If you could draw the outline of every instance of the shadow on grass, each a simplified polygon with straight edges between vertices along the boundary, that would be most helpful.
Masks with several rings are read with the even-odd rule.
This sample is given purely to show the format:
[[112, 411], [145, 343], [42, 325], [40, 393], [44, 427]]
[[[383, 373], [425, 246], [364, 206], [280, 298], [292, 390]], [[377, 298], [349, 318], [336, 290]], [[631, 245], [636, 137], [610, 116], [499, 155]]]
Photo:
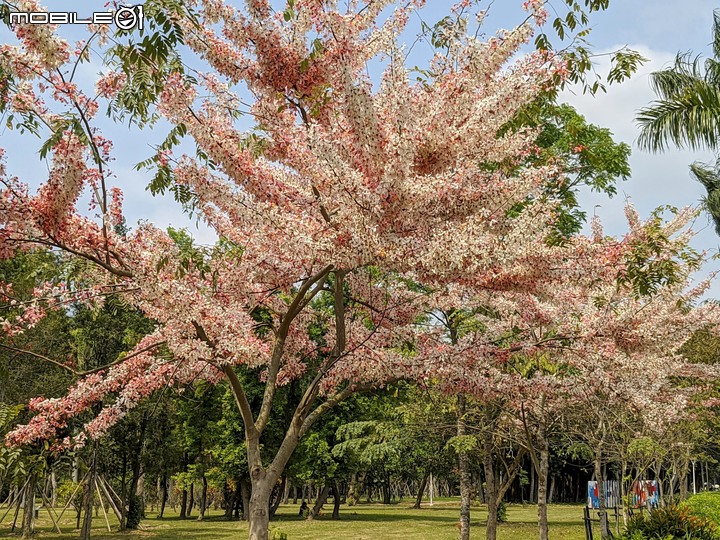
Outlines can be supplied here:
[[[312, 521], [319, 522], [367, 522], [378, 523], [389, 522], [412, 521], [421, 521], [441, 523], [455, 523], [457, 518], [449, 516], [441, 516], [425, 514], [402, 514], [363, 512], [359, 513], [341, 512], [340, 519], [335, 520], [328, 516], [321, 516], [317, 517]], [[299, 522], [308, 521], [304, 518], [282, 515], [275, 517], [271, 522]]]

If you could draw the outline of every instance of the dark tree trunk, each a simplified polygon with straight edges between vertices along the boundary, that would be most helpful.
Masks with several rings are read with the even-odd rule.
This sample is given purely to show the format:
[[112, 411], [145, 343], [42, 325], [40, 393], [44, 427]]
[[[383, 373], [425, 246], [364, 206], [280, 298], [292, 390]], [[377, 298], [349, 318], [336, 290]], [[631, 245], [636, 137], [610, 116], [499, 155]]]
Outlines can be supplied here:
[[181, 497], [179, 518], [182, 519], [186, 518], [187, 516], [186, 510], [188, 498], [188, 493], [187, 489], [183, 489]]
[[528, 500], [532, 504], [537, 502], [536, 492], [537, 490], [536, 481], [536, 473], [534, 467], [530, 467], [530, 474], [529, 495]]
[[188, 502], [187, 506], [186, 517], [191, 517], [191, 513], [194, 505], [194, 482], [190, 484]]
[[163, 518], [165, 508], [168, 498], [168, 479], [166, 475], [163, 475], [161, 481], [161, 500], [159, 513], [158, 517]]
[[413, 508], [417, 509], [421, 509], [421, 504], [424, 492], [426, 488], [429, 476], [429, 473], [425, 472], [423, 477], [419, 486], [415, 502]]
[[35, 498], [35, 494], [37, 479], [32, 473], [25, 486], [24, 495], [22, 530], [22, 538], [25, 539], [31, 538], [34, 533]]
[[387, 476], [383, 481], [381, 489], [382, 490], [383, 504], [387, 505], [391, 504], [391, 495], [389, 478]]
[[483, 438], [483, 466], [485, 475], [486, 495], [488, 514], [486, 529], [486, 540], [496, 540], [497, 536], [497, 509], [497, 486], [492, 455], [492, 433], [486, 433]]
[[314, 519], [319, 513], [322, 509], [326, 501], [330, 491], [330, 481], [328, 480], [322, 489], [317, 498], [313, 507], [309, 513], [307, 519], [310, 520]]
[[90, 467], [83, 488], [82, 511], [82, 526], [80, 534], [80, 540], [90, 540], [92, 525], [92, 511], [94, 499], [94, 494], [97, 478], [97, 451], [98, 443], [94, 442], [91, 456]]
[[[187, 513], [188, 491], [183, 484], [183, 489], [181, 497], [180, 510], [179, 518], [183, 519], [187, 517]], [[189, 460], [188, 453], [184, 452], [182, 460], [182, 472], [186, 473], [188, 468], [188, 462]]]
[[250, 514], [250, 492], [249, 485], [247, 480], [243, 478], [240, 482], [240, 486], [241, 498], [243, 510], [241, 519], [245, 521], [249, 520]]
[[539, 540], [548, 540], [549, 530], [547, 508], [547, 491], [549, 468], [549, 444], [546, 438], [545, 426], [541, 423], [538, 429], [538, 434], [539, 468], [537, 472], [538, 484], [537, 510], [538, 516]]
[[207, 506], [207, 496], [208, 484], [206, 476], [203, 473], [202, 480], [202, 487], [200, 497], [199, 511], [199, 515], [197, 519], [198, 521], [202, 521], [204, 519]]
[[550, 483], [550, 487], [548, 493], [548, 504], [552, 504], [554, 500], [554, 496], [556, 481], [556, 477], [554, 474], [551, 478]]
[[600, 449], [597, 449], [595, 458], [594, 469], [598, 487], [599, 509], [600, 528], [601, 536], [603, 540], [610, 538], [610, 533], [607, 513], [605, 491], [605, 485], [602, 467], [602, 454]]
[[352, 506], [356, 505], [359, 501], [359, 494], [357, 473], [352, 473], [348, 487], [347, 498], [347, 502], [348, 506]]
[[340, 492], [337, 481], [333, 481], [331, 485], [331, 489], [333, 497], [334, 503], [333, 508], [332, 519], [339, 519], [340, 517], [339, 510], [340, 512], [341, 497]]
[[[469, 459], [468, 451], [463, 450], [458, 451], [458, 458], [460, 482], [460, 493], [461, 497], [460, 508], [460, 525], [459, 540], [469, 540], [470, 536], [470, 524], [471, 482]], [[466, 408], [465, 395], [458, 395], [457, 416], [457, 437], [464, 437], [466, 434], [466, 429], [464, 417]]]
[[280, 504], [285, 490], [285, 486], [287, 481], [287, 477], [283, 475], [281, 480], [281, 484], [274, 487], [271, 494], [271, 502], [269, 510], [269, 515], [271, 520], [273, 518]]

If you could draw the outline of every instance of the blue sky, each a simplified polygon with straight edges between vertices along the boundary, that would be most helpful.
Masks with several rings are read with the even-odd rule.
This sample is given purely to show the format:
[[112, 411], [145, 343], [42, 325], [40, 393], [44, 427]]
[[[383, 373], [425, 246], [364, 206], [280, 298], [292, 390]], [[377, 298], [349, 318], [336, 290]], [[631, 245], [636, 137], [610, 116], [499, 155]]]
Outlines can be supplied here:
[[[704, 193], [701, 186], [690, 179], [687, 165], [695, 160], [712, 161], [713, 153], [672, 150], [663, 154], [653, 155], [639, 150], [635, 143], [638, 132], [633, 120], [636, 111], [654, 98], [648, 83], [648, 73], [670, 64], [678, 51], [691, 51], [708, 55], [711, 34], [713, 3], [706, 0], [688, 0], [681, 2], [666, 0], [611, 0], [608, 11], [591, 15], [592, 31], [588, 39], [597, 53], [604, 53], [626, 45], [638, 50], [650, 60], [632, 80], [609, 88], [607, 93], [594, 97], [567, 90], [562, 97], [577, 108], [588, 120], [611, 130], [617, 139], [632, 145], [632, 178], [618, 186], [618, 195], [613, 199], [589, 193], [582, 193], [581, 201], [587, 212], [600, 216], [608, 233], [620, 235], [626, 230], [623, 209], [625, 199], [630, 198], [642, 215], [646, 216], [657, 206], [668, 204], [679, 206], [697, 203]], [[152, 199], [146, 191], [147, 174], [132, 171], [132, 164], [151, 155], [151, 146], [163, 139], [162, 126], [144, 133], [102, 122], [103, 131], [114, 140], [117, 159], [113, 167], [125, 192], [125, 207], [131, 224], [145, 218], [162, 226], [170, 225], [194, 227], [169, 198]], [[41, 143], [1, 127], [0, 146], [8, 151], [10, 171], [35, 185], [46, 176], [47, 164], [38, 161], [36, 152]], [[484, 30], [491, 35], [498, 27], [511, 27], [523, 16], [519, 0], [494, 0]], [[716, 253], [720, 242], [704, 215], [696, 224], [700, 231], [694, 242], [695, 248]], [[443, 0], [429, 0], [422, 16], [430, 24], [447, 14], [451, 3]], [[77, 4], [61, 0], [45, 1], [50, 9], [63, 11], [77, 9]], [[99, 69], [99, 64], [90, 64], [80, 73], [85, 83], [92, 83]], [[80, 26], [72, 28], [64, 27], [61, 32], [75, 39], [82, 39], [85, 28]], [[82, 10], [103, 10], [104, 0], [82, 2]], [[212, 236], [202, 229], [195, 232], [201, 241], [211, 242]], [[0, 43], [11, 38], [3, 28], [0, 32]], [[713, 287], [711, 296], [720, 297], [720, 284]], [[601, 56], [598, 63], [602, 70], [604, 60]], [[558, 6], [565, 4], [560, 0], [552, 0]]]

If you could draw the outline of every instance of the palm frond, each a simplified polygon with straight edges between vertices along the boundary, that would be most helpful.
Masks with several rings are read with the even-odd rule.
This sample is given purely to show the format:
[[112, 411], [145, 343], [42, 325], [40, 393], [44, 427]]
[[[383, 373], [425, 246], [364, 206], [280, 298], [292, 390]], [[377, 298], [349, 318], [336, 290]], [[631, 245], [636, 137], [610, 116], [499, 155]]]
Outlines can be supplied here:
[[720, 157], [715, 164], [711, 165], [706, 163], [696, 162], [690, 165], [691, 175], [704, 186], [707, 192], [707, 196], [702, 199], [703, 205], [714, 222], [716, 232], [720, 236]]
[[638, 112], [636, 120], [641, 129], [638, 141], [639, 147], [652, 151], [661, 151], [668, 147], [670, 142], [681, 147], [685, 146], [692, 149], [709, 148], [715, 147], [720, 139], [720, 87], [708, 84], [702, 80], [696, 80], [694, 86], [685, 88], [684, 92], [669, 99], [656, 100]]

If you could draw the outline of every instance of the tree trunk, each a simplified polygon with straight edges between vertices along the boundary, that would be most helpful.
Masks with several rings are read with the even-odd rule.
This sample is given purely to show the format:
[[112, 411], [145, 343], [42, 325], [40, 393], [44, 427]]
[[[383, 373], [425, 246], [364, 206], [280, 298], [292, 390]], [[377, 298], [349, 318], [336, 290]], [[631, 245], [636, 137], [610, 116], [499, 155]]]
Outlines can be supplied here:
[[248, 521], [250, 518], [250, 492], [247, 479], [240, 479], [240, 490], [242, 505], [243, 510], [241, 519], [244, 521]]
[[187, 506], [186, 517], [190, 518], [194, 503], [194, 482], [190, 483], [188, 502]]
[[31, 538], [34, 533], [35, 498], [35, 492], [37, 479], [32, 473], [25, 487], [23, 511], [22, 530], [22, 538], [25, 539]]
[[[183, 489], [181, 498], [179, 519], [183, 519], [187, 517], [187, 511], [186, 511], [188, 499], [188, 491], [183, 483]], [[182, 461], [182, 472], [186, 473], [187, 471], [189, 458], [187, 452], [184, 451]]]
[[539, 469], [537, 472], [538, 494], [537, 499], [538, 525], [539, 540], [548, 540], [549, 530], [547, 509], [547, 491], [549, 467], [549, 444], [546, 437], [544, 424], [541, 422], [538, 428]]
[[279, 486], [276, 484], [273, 488], [271, 494], [271, 498], [270, 511], [269, 517], [271, 520], [274, 516], [281, 502], [287, 480], [287, 476], [283, 475]]
[[56, 473], [54, 469], [52, 469], [50, 476], [51, 495], [50, 496], [51, 505], [54, 509], [57, 505], [57, 477]]
[[536, 483], [536, 472], [534, 467], [530, 467], [530, 473], [529, 494], [528, 499], [529, 503], [533, 504], [538, 502], [536, 495], [537, 488]]
[[168, 498], [168, 480], [166, 475], [163, 475], [161, 479], [161, 499], [159, 513], [158, 517], [163, 518], [165, 508]]
[[548, 494], [548, 503], [551, 504], [553, 503], [554, 499], [555, 486], [556, 480], [556, 476], [552, 475], [550, 482], [550, 486]]
[[[460, 482], [460, 493], [461, 497], [460, 510], [460, 523], [459, 540], [469, 540], [470, 536], [470, 526], [471, 478], [469, 468], [469, 456], [467, 450], [460, 450], [458, 453], [458, 458]], [[465, 396], [461, 394], [458, 396], [457, 413], [457, 437], [464, 437], [466, 434], [466, 428], [464, 418], [466, 406]]]
[[605, 486], [602, 468], [601, 464], [602, 460], [601, 450], [598, 448], [595, 458], [594, 470], [598, 488], [599, 509], [600, 531], [602, 540], [610, 538], [610, 533], [607, 514], [605, 492]]
[[496, 540], [497, 536], [497, 489], [494, 469], [492, 455], [492, 434], [487, 432], [484, 436], [483, 447], [483, 464], [485, 476], [487, 506], [488, 514], [486, 529], [486, 540]]
[[348, 487], [347, 496], [347, 502], [348, 506], [354, 506], [359, 502], [358, 483], [357, 473], [352, 473]]
[[659, 464], [656, 469], [656, 478], [658, 486], [659, 501], [659, 505], [663, 507], [665, 506], [664, 501], [664, 489], [661, 474], [662, 467]]
[[291, 486], [292, 483], [286, 480], [285, 482], [285, 486], [282, 503], [283, 504], [287, 505], [289, 501], [290, 492], [292, 485]]
[[180, 510], [179, 519], [183, 519], [187, 517], [186, 510], [188, 498], [188, 493], [187, 489], [184, 488], [182, 492], [180, 506]]
[[94, 494], [97, 478], [97, 450], [98, 444], [96, 440], [93, 444], [93, 448], [91, 456], [90, 469], [87, 475], [83, 491], [82, 508], [83, 517], [82, 520], [82, 526], [80, 534], [80, 540], [90, 540], [92, 524], [92, 510], [94, 498]]
[[312, 520], [317, 516], [322, 509], [326, 501], [330, 491], [330, 481], [328, 480], [322, 489], [313, 507], [309, 513], [307, 519]]
[[417, 494], [415, 503], [413, 508], [417, 509], [421, 509], [421, 504], [424, 492], [426, 488], [428, 479], [430, 474], [426, 472], [423, 477], [419, 486]]
[[689, 462], [685, 462], [680, 468], [679, 475], [679, 497], [682, 502], [688, 497], [688, 480], [689, 466]]
[[340, 517], [339, 510], [340, 512], [340, 507], [341, 499], [340, 492], [337, 481], [333, 481], [331, 485], [331, 489], [334, 501], [332, 519], [339, 519]]
[[199, 515], [196, 521], [201, 521], [204, 519], [207, 506], [207, 496], [208, 484], [206, 476], [203, 473], [202, 480], [202, 488], [200, 498], [200, 502]]
[[252, 489], [249, 504], [249, 540], [268, 540], [269, 536], [269, 511], [270, 499], [274, 483], [267, 482], [267, 477], [258, 481], [252, 478]]

